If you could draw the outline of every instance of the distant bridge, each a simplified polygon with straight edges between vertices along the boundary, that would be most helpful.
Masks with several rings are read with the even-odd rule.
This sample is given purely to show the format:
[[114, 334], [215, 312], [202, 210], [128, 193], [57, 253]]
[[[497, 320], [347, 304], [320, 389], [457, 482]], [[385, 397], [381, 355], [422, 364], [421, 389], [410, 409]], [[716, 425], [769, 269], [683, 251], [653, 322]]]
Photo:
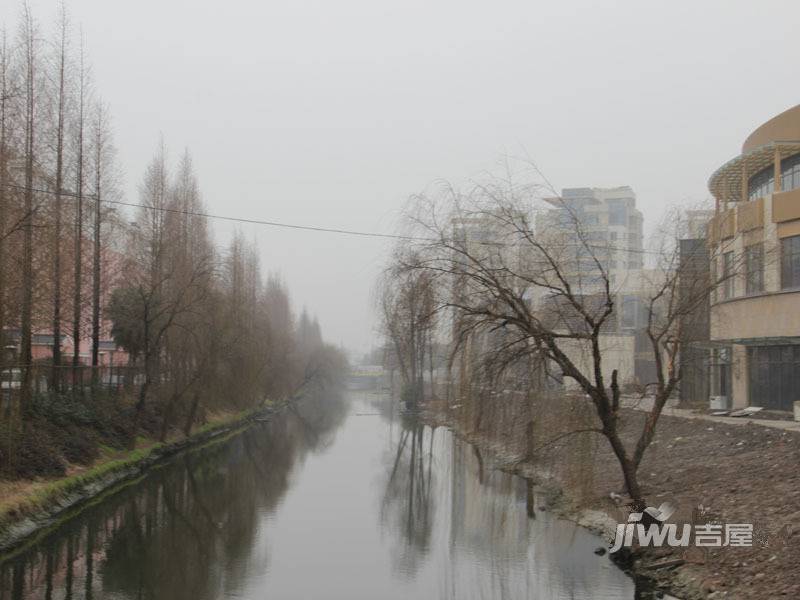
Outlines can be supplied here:
[[351, 369], [349, 377], [348, 386], [350, 389], [373, 390], [380, 389], [384, 380], [384, 376], [385, 372], [382, 366], [378, 365], [358, 365]]

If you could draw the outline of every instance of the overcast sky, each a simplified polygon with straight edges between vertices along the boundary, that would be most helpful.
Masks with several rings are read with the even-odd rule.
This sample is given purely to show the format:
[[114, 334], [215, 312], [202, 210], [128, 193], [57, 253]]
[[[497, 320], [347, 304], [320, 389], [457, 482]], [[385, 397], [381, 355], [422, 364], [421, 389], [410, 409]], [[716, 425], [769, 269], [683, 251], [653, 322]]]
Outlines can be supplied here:
[[[174, 159], [187, 147], [192, 151], [209, 212], [328, 227], [390, 232], [407, 197], [440, 178], [461, 182], [492, 168], [504, 153], [528, 152], [556, 187], [631, 185], [648, 227], [665, 205], [709, 198], [705, 183], [713, 170], [737, 154], [746, 135], [763, 121], [800, 101], [800, 79], [797, 74], [799, 2], [795, 0], [577, 1], [299, 0], [247, 2], [73, 0], [68, 2], [73, 22], [82, 24], [98, 90], [111, 106], [128, 201], [136, 201], [138, 182], [162, 132]], [[258, 243], [265, 267], [283, 272], [298, 308], [304, 305], [319, 316], [327, 339], [354, 349], [367, 350], [375, 339], [371, 292], [388, 245], [381, 240], [247, 226], [242, 231]], [[57, 2], [30, 2], [45, 29], [52, 25]], [[9, 0], [0, 4], [0, 19], [14, 29], [21, 6]], [[218, 240], [226, 240], [231, 227], [217, 223]]]

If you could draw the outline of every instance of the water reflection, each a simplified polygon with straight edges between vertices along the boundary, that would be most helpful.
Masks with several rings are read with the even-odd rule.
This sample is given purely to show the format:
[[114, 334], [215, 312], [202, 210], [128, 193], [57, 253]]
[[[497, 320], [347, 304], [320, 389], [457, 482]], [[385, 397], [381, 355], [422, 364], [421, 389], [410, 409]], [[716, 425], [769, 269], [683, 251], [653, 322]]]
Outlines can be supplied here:
[[495, 470], [477, 450], [442, 428], [433, 429], [413, 420], [381, 417], [362, 397], [351, 411], [341, 399], [328, 396], [307, 400], [297, 408], [229, 440], [180, 457], [131, 486], [108, 497], [66, 523], [24, 553], [0, 562], [0, 600], [28, 598], [195, 599], [280, 597], [294, 599], [431, 598], [467, 600], [515, 598], [633, 598], [633, 584], [607, 560], [591, 553], [600, 542], [584, 531], [535, 510], [535, 494], [526, 481]]
[[399, 425], [399, 432], [385, 455], [386, 485], [381, 507], [381, 521], [392, 539], [396, 570], [404, 576], [418, 582], [427, 578], [434, 579], [439, 598], [468, 599], [569, 598], [634, 598], [633, 584], [607, 560], [592, 554], [600, 542], [593, 536], [569, 523], [536, 511], [536, 495], [531, 482], [491, 468], [478, 448], [462, 441], [443, 428], [433, 429], [403, 418]]
[[258, 565], [265, 572], [269, 565], [269, 555], [251, 556], [260, 518], [276, 510], [289, 487], [290, 474], [309, 452], [326, 448], [346, 414], [346, 403], [338, 396], [308, 398], [279, 419], [258, 425], [242, 435], [184, 455], [150, 474], [147, 478], [87, 509], [76, 519], [69, 521], [24, 554], [4, 561], [0, 567], [0, 600], [30, 598], [99, 598], [208, 599], [224, 597], [231, 585], [249, 575], [249, 565]]
[[[395, 555], [392, 562], [398, 572], [411, 578], [416, 573], [429, 550], [434, 508], [434, 501], [431, 490], [433, 473], [433, 451], [434, 431], [412, 422], [407, 422], [402, 429], [389, 473], [380, 513], [382, 524], [402, 534], [403, 543], [394, 549]], [[424, 446], [426, 430], [430, 432], [428, 443]]]

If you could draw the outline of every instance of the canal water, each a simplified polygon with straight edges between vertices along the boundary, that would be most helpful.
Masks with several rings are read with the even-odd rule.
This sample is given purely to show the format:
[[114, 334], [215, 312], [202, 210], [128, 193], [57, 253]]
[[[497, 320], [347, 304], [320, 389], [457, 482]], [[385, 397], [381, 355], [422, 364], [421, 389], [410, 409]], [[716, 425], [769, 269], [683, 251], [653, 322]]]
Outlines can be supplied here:
[[224, 598], [302, 600], [369, 600], [634, 599], [634, 584], [605, 557], [593, 554], [602, 541], [584, 530], [536, 508], [536, 496], [523, 479], [490, 468], [479, 452], [443, 428], [432, 428], [392, 415], [378, 397], [352, 391], [348, 397], [328, 395], [306, 400], [296, 408], [233, 437], [177, 457], [143, 479], [107, 495], [15, 555], [0, 558], [0, 599], [63, 598], [199, 600]]

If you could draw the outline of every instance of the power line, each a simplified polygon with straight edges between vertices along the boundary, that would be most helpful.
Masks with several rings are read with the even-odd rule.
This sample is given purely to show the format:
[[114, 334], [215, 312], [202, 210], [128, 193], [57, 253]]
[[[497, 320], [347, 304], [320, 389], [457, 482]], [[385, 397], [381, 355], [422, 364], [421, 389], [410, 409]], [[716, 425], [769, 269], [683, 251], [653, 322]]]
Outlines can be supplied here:
[[[286, 223], [274, 221], [219, 215], [197, 211], [192, 211], [168, 207], [149, 206], [144, 204], [114, 200], [104, 199], [100, 202], [107, 204], [111, 204], [143, 209], [225, 221], [310, 231], [332, 233], [357, 236], [422, 241], [431, 241], [435, 238], [427, 238], [394, 234], [371, 232]], [[5, 184], [9, 187], [20, 190], [55, 195], [60, 195], [52, 190], [40, 189], [10, 184]], [[70, 192], [61, 191], [61, 196], [72, 197], [80, 197], [94, 200], [97, 196], [86, 194], [80, 195]]]
[[[240, 223], [267, 226], [280, 228], [366, 237], [414, 241], [439, 241], [439, 238], [393, 234], [294, 224], [274, 221], [214, 214], [168, 207], [159, 207], [116, 200], [102, 199], [102, 203], [190, 216]], [[73, 192], [63, 191], [59, 193], [53, 190], [34, 188], [12, 184], [4, 184], [10, 188], [38, 193], [76, 198], [83, 198], [95, 200], [97, 196], [90, 194], [77, 194]], [[662, 252], [641, 249], [621, 248], [615, 246], [583, 243], [579, 246], [596, 250], [625, 252], [633, 254], [650, 254], [660, 256], [665, 256]], [[494, 246], [507, 244], [488, 242], [477, 242], [481, 244]]]

